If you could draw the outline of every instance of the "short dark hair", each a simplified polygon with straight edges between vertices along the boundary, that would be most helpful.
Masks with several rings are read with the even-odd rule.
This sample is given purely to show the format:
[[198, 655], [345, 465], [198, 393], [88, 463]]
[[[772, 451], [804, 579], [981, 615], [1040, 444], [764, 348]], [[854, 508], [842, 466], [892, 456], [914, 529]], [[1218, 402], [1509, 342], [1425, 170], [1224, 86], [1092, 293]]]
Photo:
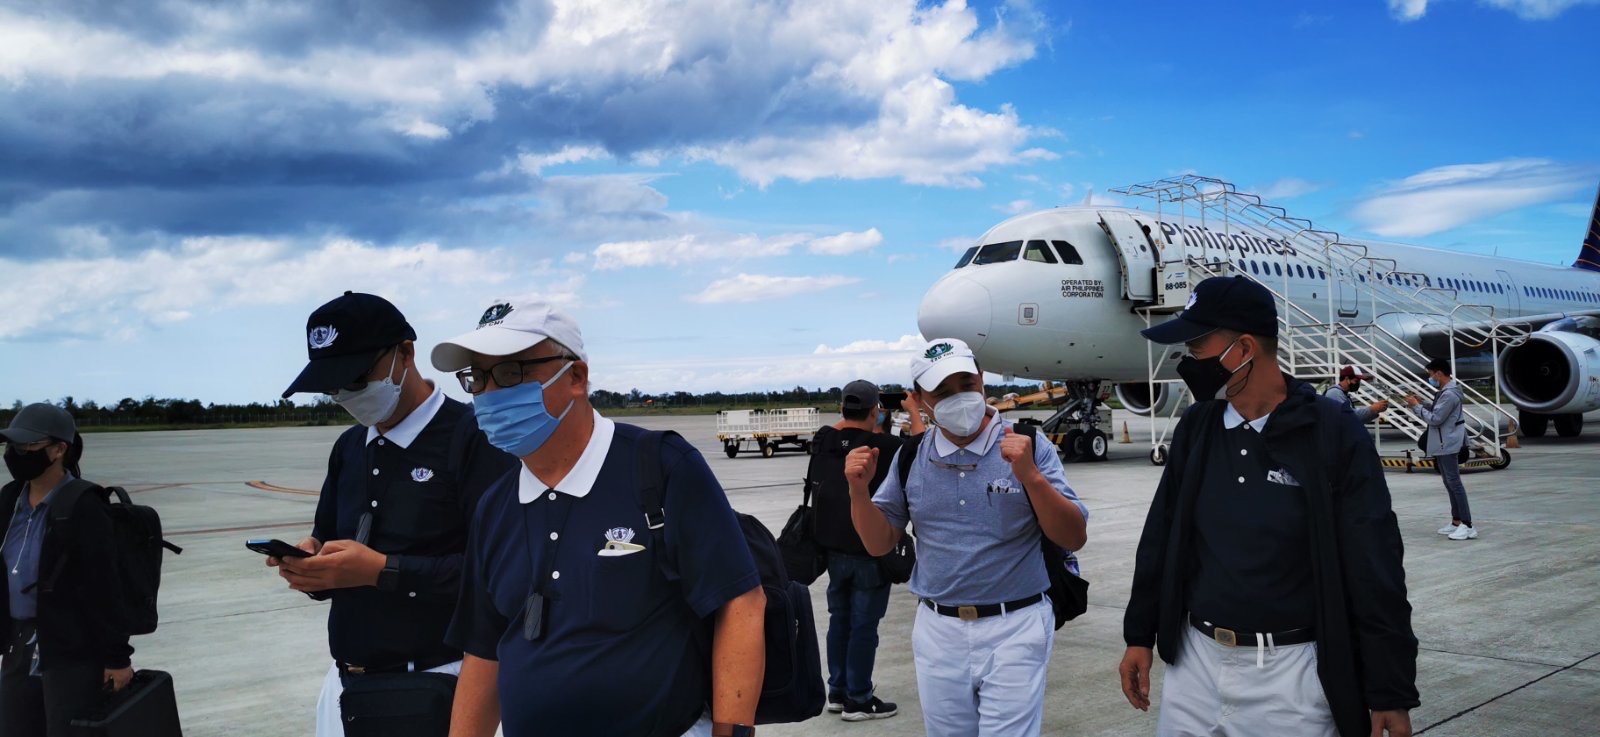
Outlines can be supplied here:
[[1426, 370], [1431, 373], [1436, 372], [1449, 376], [1453, 375], [1451, 363], [1447, 360], [1442, 358], [1434, 358], [1426, 365]]
[[841, 414], [844, 419], [850, 421], [859, 421], [867, 419], [875, 408], [867, 407], [862, 408], [841, 408]]

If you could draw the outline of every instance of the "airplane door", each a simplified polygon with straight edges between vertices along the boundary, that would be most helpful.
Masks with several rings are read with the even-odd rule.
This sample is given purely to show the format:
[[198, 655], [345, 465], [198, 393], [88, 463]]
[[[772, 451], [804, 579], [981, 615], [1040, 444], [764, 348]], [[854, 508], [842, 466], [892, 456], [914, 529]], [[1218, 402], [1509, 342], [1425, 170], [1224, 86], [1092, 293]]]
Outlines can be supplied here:
[[1105, 211], [1100, 213], [1102, 226], [1115, 248], [1118, 255], [1122, 276], [1124, 298], [1140, 301], [1153, 301], [1155, 297], [1155, 278], [1156, 254], [1151, 237], [1134, 217], [1124, 212]]
[[1337, 313], [1340, 318], [1353, 318], [1359, 316], [1359, 306], [1360, 302], [1354, 281], [1356, 276], [1342, 271], [1337, 274]]
[[1502, 316], [1514, 316], [1522, 314], [1520, 306], [1520, 289], [1511, 274], [1503, 270], [1498, 270], [1497, 275], [1506, 290], [1506, 299], [1505, 304], [1508, 310], [1507, 314]]

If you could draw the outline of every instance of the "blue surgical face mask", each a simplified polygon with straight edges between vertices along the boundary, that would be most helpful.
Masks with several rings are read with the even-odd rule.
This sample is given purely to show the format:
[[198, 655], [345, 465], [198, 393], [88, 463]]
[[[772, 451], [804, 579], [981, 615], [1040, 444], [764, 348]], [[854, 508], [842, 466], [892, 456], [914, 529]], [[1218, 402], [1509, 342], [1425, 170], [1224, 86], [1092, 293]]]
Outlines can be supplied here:
[[1428, 382], [1432, 387], [1439, 388], [1441, 385], [1438, 379], [1430, 376]]
[[562, 376], [573, 364], [569, 362], [547, 382], [525, 381], [515, 386], [481, 394], [474, 398], [474, 410], [479, 426], [485, 433], [491, 445], [520, 458], [534, 453], [547, 441], [573, 406], [575, 400], [569, 403], [560, 416], [551, 416], [544, 404], [544, 389]]

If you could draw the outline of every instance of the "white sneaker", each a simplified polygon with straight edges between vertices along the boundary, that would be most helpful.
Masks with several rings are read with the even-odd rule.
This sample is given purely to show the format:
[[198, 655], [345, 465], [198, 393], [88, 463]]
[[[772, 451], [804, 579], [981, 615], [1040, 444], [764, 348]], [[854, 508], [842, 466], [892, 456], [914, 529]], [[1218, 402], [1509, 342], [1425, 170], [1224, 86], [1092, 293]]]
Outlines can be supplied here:
[[1447, 537], [1451, 540], [1462, 540], [1475, 539], [1478, 535], [1476, 529], [1463, 524]]
[[1451, 524], [1437, 530], [1437, 534], [1449, 536], [1457, 530], [1457, 525]]

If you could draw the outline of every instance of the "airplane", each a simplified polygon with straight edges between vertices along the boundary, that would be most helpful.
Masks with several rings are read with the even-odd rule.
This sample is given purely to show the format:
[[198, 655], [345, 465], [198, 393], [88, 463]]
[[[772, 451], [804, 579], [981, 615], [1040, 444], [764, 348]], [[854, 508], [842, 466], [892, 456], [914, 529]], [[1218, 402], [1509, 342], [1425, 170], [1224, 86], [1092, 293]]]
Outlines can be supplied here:
[[[1457, 377], [1469, 380], [1496, 376], [1500, 392], [1519, 409], [1517, 422], [1525, 436], [1542, 437], [1551, 423], [1562, 437], [1579, 435], [1584, 413], [1600, 407], [1600, 195], [1578, 258], [1570, 268], [1380, 241], [1346, 241], [1288, 218], [1250, 194], [1234, 204], [1257, 204], [1272, 228], [1175, 216], [1170, 203], [1156, 210], [1087, 205], [1060, 207], [1015, 216], [991, 228], [925, 293], [917, 321], [923, 336], [959, 338], [969, 343], [985, 372], [1064, 383], [1073, 401], [1057, 415], [1058, 427], [1073, 427], [1061, 447], [1070, 460], [1104, 460], [1106, 441], [1100, 404], [1114, 391], [1123, 407], [1139, 415], [1167, 415], [1186, 398], [1174, 370], [1182, 349], [1155, 352], [1137, 331], [1166, 319], [1182, 305], [1162, 304], [1167, 289], [1180, 301], [1206, 272], [1243, 274], [1264, 283], [1306, 315], [1328, 316], [1325, 324], [1379, 325], [1388, 349], [1455, 361]], [[1237, 196], [1224, 181], [1189, 176], [1183, 182], [1202, 204], [1207, 190]], [[1498, 347], [1485, 340], [1496, 320], [1525, 334]], [[1315, 246], [1330, 240], [1364, 259], [1337, 261]], [[1156, 447], [1150, 460], [1162, 464], [1165, 447]], [[1452, 304], [1479, 305], [1471, 310], [1444, 309]], [[1408, 294], [1424, 294], [1428, 300], [1401, 298]], [[1462, 334], [1476, 330], [1479, 341]]]

